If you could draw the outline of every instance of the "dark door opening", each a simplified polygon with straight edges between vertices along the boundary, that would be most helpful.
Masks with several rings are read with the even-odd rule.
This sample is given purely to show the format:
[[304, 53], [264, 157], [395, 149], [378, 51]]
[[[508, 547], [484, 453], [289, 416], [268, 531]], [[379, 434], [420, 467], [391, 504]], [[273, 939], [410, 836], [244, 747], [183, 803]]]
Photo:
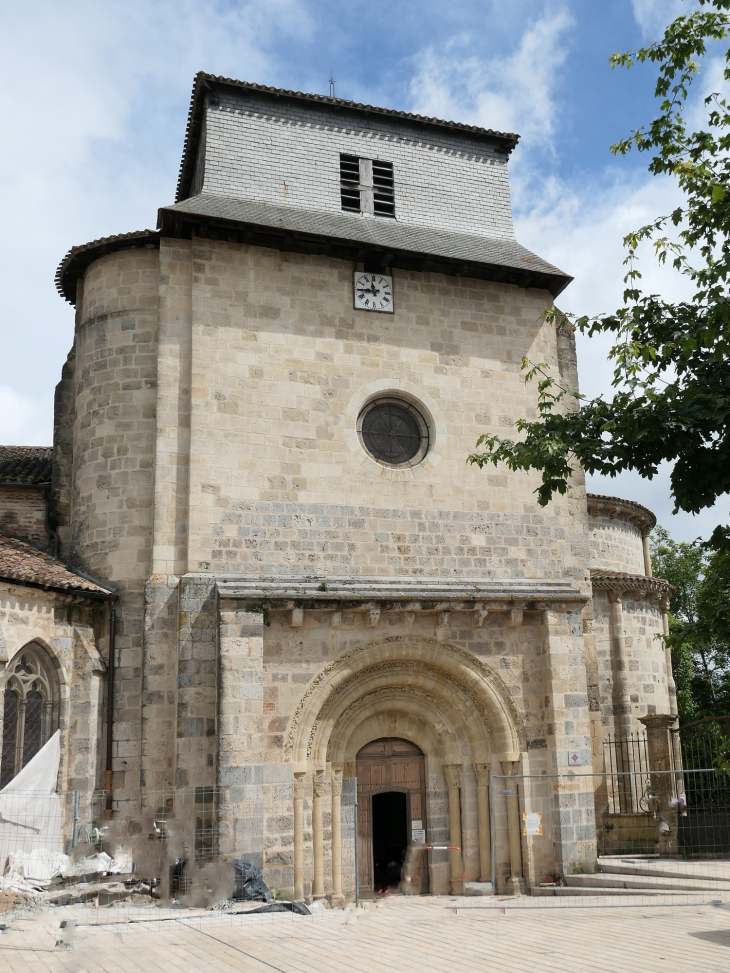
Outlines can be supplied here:
[[405, 792], [385, 792], [372, 796], [372, 816], [374, 887], [376, 892], [389, 888], [395, 888], [400, 884], [403, 864], [404, 864], [408, 843], [407, 796]]

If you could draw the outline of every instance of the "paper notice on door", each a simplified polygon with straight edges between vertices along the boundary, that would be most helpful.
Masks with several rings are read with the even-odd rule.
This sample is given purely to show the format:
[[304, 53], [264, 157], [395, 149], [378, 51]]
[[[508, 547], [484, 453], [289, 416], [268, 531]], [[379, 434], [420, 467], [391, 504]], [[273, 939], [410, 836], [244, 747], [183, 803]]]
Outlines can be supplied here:
[[422, 822], [423, 821], [419, 819], [417, 820], [412, 820], [411, 826], [413, 831], [414, 830], [418, 830], [422, 828], [423, 827]]
[[523, 813], [523, 819], [525, 824], [523, 828], [523, 834], [530, 836], [538, 836], [543, 834], [541, 822], [541, 812]]
[[425, 843], [425, 829], [417, 829], [413, 828], [412, 831], [412, 842]]

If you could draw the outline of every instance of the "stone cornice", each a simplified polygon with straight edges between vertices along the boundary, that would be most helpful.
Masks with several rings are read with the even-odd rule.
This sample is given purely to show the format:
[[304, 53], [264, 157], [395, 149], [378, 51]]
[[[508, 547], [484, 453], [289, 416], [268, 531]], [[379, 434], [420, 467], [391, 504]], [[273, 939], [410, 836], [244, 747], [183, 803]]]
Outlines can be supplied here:
[[584, 604], [587, 599], [576, 587], [567, 582], [529, 579], [435, 579], [419, 578], [285, 579], [277, 578], [267, 579], [218, 576], [215, 584], [222, 600], [284, 608], [296, 606], [311, 608], [338, 610], [348, 608], [363, 609], [380, 605], [401, 610], [431, 610], [474, 611], [482, 604], [495, 608], [542, 608], [560, 603]]
[[591, 569], [591, 582], [594, 589], [605, 589], [617, 591], [639, 590], [643, 593], [652, 592], [671, 598], [675, 593], [675, 589], [668, 581], [658, 578], [600, 569]]
[[607, 512], [611, 518], [620, 515], [643, 530], [652, 530], [656, 524], [656, 518], [652, 511], [638, 503], [620, 498], [589, 493], [586, 496], [589, 513], [598, 512]]

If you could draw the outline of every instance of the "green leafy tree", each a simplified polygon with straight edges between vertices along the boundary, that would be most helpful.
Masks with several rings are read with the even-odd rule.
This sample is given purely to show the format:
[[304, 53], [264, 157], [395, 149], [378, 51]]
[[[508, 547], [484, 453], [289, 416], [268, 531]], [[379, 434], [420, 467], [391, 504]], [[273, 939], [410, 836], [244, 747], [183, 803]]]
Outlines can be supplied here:
[[720, 552], [710, 552], [701, 543], [675, 542], [663, 528], [657, 527], [652, 536], [652, 562], [655, 573], [669, 581], [677, 590], [670, 607], [668, 643], [671, 649], [679, 715], [681, 724], [709, 716], [730, 715], [730, 642], [715, 632], [714, 616], [730, 596], [730, 563], [726, 555]]
[[[636, 51], [612, 56], [612, 66], [627, 68], [647, 61], [659, 66], [655, 92], [659, 105], [658, 117], [611, 148], [619, 156], [634, 150], [650, 154], [649, 172], [678, 180], [684, 204], [628, 235], [624, 305], [612, 314], [577, 318], [572, 324], [587, 335], [607, 333], [615, 338], [610, 357], [614, 367], [612, 399], [588, 399], [563, 386], [544, 363], [523, 361], [527, 381], [538, 381], [538, 418], [518, 420], [519, 441], [484, 434], [468, 461], [480, 465], [505, 463], [512, 470], [540, 470], [539, 503], [545, 506], [556, 493], [564, 493], [575, 468], [613, 476], [630, 468], [651, 479], [665, 460], [672, 464], [671, 488], [676, 510], [698, 513], [730, 489], [730, 105], [721, 93], [710, 94], [703, 102], [703, 123], [691, 132], [686, 121], [689, 93], [700, 72], [709, 45], [728, 40], [730, 0], [698, 0], [700, 8], [671, 22], [660, 41]], [[675, 303], [642, 292], [636, 250], [643, 244], [651, 244], [660, 263], [669, 263], [693, 283], [693, 299]], [[730, 550], [730, 530], [723, 523], [714, 530], [710, 543], [714, 550]], [[718, 604], [711, 624], [717, 632], [730, 630], [729, 606]], [[560, 327], [568, 326], [560, 311], [547, 311], [545, 317]], [[725, 82], [730, 81], [730, 49], [723, 45]]]

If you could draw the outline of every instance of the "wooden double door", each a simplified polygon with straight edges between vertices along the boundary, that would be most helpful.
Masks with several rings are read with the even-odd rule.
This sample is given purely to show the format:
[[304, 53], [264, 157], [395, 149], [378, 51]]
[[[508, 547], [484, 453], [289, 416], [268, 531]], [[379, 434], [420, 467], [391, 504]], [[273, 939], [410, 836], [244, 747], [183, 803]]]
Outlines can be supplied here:
[[[410, 841], [414, 836], [422, 840], [426, 828], [425, 765], [424, 755], [418, 747], [408, 741], [398, 738], [381, 738], [368, 744], [358, 752], [356, 764], [358, 795], [358, 840], [360, 889], [376, 891], [397, 885]], [[427, 891], [427, 874], [421, 877], [421, 891]]]

